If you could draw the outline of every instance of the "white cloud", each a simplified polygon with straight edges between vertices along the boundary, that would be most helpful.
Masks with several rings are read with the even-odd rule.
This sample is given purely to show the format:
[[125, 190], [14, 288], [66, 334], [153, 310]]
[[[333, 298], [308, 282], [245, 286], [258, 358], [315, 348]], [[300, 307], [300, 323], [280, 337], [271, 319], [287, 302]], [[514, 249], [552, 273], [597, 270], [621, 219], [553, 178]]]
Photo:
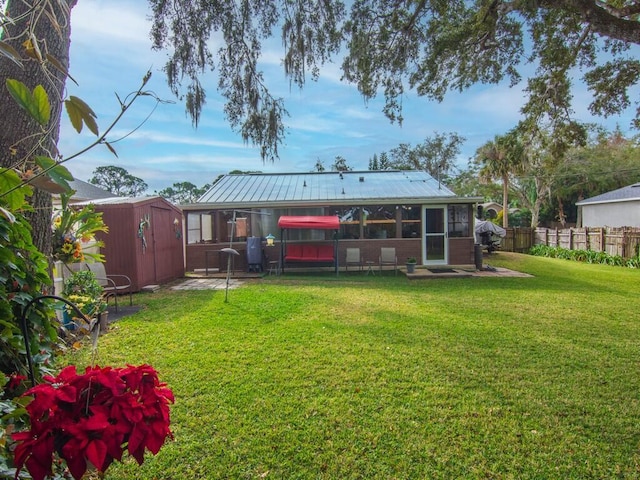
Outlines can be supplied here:
[[[118, 0], [82, 0], [72, 11], [72, 36], [80, 37], [75, 42], [90, 46], [98, 42], [106, 41], [112, 45], [122, 44], [131, 47], [143, 45], [150, 45], [149, 33], [151, 24], [147, 19], [148, 12], [147, 2], [134, 2]], [[129, 52], [120, 52], [125, 54]]]

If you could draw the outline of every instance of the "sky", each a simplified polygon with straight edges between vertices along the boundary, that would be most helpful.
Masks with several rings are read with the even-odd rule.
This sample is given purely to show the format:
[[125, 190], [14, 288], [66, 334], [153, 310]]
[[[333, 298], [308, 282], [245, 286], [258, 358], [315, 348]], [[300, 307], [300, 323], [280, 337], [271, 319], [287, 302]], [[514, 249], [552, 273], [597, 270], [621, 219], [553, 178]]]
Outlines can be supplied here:
[[[119, 166], [148, 183], [148, 195], [179, 182], [190, 182], [199, 187], [232, 170], [272, 172], [311, 172], [319, 159], [328, 170], [337, 156], [343, 156], [353, 170], [366, 170], [373, 155], [390, 150], [402, 143], [417, 145], [436, 133], [456, 133], [466, 138], [456, 164], [463, 169], [478, 147], [514, 127], [521, 117], [519, 110], [524, 102], [521, 84], [511, 88], [506, 85], [477, 85], [462, 93], [451, 92], [441, 104], [410, 93], [403, 98], [403, 125], [391, 124], [382, 112], [383, 97], [365, 103], [355, 86], [340, 82], [339, 64], [331, 64], [322, 69], [319, 82], [309, 81], [302, 90], [290, 84], [281, 65], [282, 51], [274, 48], [264, 51], [262, 65], [267, 83], [274, 94], [283, 97], [290, 116], [285, 119], [287, 132], [284, 144], [279, 147], [280, 158], [272, 163], [262, 163], [258, 148], [244, 143], [240, 135], [232, 130], [223, 113], [224, 99], [216, 93], [217, 76], [210, 72], [203, 80], [207, 93], [207, 100], [197, 130], [185, 112], [184, 104], [170, 92], [162, 69], [167, 59], [167, 52], [156, 52], [151, 49], [148, 3], [142, 0], [80, 0], [72, 12], [70, 73], [79, 85], [67, 82], [67, 93], [81, 98], [95, 111], [101, 131], [105, 130], [120, 111], [117, 95], [122, 99], [139, 87], [146, 72], [151, 70], [152, 76], [145, 89], [170, 102], [156, 106], [150, 98], [139, 99], [107, 137], [117, 154], [117, 158], [105, 146], [99, 146], [65, 164], [75, 178], [88, 181], [98, 166]], [[612, 130], [617, 125], [627, 132], [633, 114], [632, 108], [619, 117], [604, 119], [591, 117], [586, 108], [590, 95], [582, 88], [574, 91], [574, 111], [579, 120], [599, 123]], [[63, 114], [59, 146], [62, 156], [69, 156], [88, 146], [95, 137], [85, 130], [79, 135]]]

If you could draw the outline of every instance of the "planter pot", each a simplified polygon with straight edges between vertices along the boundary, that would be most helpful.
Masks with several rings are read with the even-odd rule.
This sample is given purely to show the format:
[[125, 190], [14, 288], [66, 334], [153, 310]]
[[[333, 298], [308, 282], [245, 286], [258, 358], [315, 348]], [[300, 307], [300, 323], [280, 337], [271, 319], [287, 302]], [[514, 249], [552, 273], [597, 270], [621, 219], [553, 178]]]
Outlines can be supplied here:
[[415, 273], [415, 269], [416, 265], [415, 263], [407, 263], [406, 265], [407, 273]]

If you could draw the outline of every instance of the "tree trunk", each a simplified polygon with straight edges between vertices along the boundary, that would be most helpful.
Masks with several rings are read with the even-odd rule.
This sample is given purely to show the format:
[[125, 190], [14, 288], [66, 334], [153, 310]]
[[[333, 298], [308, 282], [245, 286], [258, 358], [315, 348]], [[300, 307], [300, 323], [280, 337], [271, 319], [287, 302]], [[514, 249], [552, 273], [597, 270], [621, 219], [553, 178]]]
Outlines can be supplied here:
[[[23, 43], [26, 39], [22, 34], [29, 24], [35, 23], [33, 31], [42, 55], [48, 54], [56, 58], [65, 68], [69, 68], [70, 26], [70, 12], [78, 0], [62, 0], [53, 3], [59, 26], [55, 27], [47, 14], [40, 15], [36, 22], [30, 14], [14, 25], [6, 24], [0, 38], [20, 53], [23, 59], [23, 69], [4, 55], [0, 55], [0, 118], [4, 119], [0, 132], [0, 166], [18, 168], [23, 170], [29, 168], [35, 155], [47, 156], [54, 159], [58, 158], [56, 146], [59, 138], [60, 120], [66, 75], [54, 68], [40, 64], [37, 60], [27, 57]], [[10, 96], [5, 86], [7, 78], [22, 81], [31, 91], [38, 85], [42, 85], [47, 92], [51, 107], [50, 123], [47, 127], [47, 135], [43, 134], [42, 128], [23, 111]], [[39, 250], [47, 255], [51, 254], [51, 194], [34, 187], [34, 194], [30, 202], [34, 209], [27, 217], [31, 225], [34, 244]], [[39, 6], [32, 7], [28, 1], [10, 0], [7, 5], [6, 14], [11, 18], [16, 19], [31, 10], [40, 11], [47, 2], [35, 2]], [[68, 7], [67, 13], [60, 8], [58, 3], [65, 3]]]
[[504, 175], [502, 179], [503, 185], [503, 228], [508, 228], [508, 189], [509, 183], [508, 176]]
[[562, 200], [562, 198], [558, 195], [556, 196], [558, 203], [558, 219], [562, 227], [564, 228], [566, 223], [566, 215], [564, 211], [564, 206]]

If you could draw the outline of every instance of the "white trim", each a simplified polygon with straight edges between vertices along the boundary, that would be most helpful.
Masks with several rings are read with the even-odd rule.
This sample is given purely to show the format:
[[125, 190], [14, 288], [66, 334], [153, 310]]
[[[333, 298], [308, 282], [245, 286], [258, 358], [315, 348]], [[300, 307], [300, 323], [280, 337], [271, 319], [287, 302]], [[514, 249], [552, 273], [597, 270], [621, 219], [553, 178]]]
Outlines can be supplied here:
[[[448, 204], [423, 204], [421, 207], [422, 230], [421, 235], [422, 239], [421, 243], [422, 259], [423, 259], [422, 264], [426, 266], [448, 265], [449, 246], [448, 243]], [[436, 237], [443, 236], [444, 255], [443, 259], [432, 261], [427, 261], [427, 247], [426, 242], [427, 236], [426, 231], [426, 208], [437, 209], [443, 209], [443, 234], [432, 234], [429, 236]]]

